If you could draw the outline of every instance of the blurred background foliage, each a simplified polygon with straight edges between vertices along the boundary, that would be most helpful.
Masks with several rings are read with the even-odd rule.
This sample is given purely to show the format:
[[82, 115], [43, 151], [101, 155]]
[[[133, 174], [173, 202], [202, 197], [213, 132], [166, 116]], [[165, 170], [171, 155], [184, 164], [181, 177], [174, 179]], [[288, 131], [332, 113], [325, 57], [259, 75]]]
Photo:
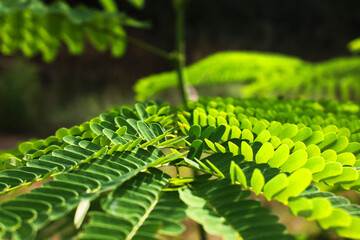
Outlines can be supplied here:
[[0, 76], [1, 80], [0, 85], [0, 124], [3, 126], [7, 126], [7, 130], [20, 133], [22, 131], [33, 128], [41, 109], [37, 106], [41, 105], [40, 98], [39, 98], [42, 92], [42, 87], [39, 78], [38, 71], [34, 65], [19, 58], [19, 59], [15, 61], [8, 67], [1, 68]]
[[[0, 56], [0, 135], [20, 133], [27, 136], [44, 137], [51, 134], [58, 128], [64, 126], [68, 127], [86, 120], [115, 105], [132, 104], [135, 98], [132, 88], [137, 80], [149, 75], [171, 70], [167, 62], [129, 44], [123, 58], [114, 58], [109, 51], [100, 52], [93, 48], [91, 44], [86, 43], [82, 54], [75, 56], [68, 53], [67, 47], [61, 45], [59, 53], [52, 63], [44, 63], [41, 56], [37, 55], [29, 59], [19, 52], [10, 57]], [[186, 25], [186, 44], [187, 64], [191, 64], [213, 53], [230, 50], [246, 50], [287, 54], [311, 63], [316, 63], [339, 57], [345, 57], [353, 55], [348, 48], [348, 43], [360, 36], [360, 13], [360, 2], [352, 0], [335, 1], [331, 0], [326, 2], [306, 0], [241, 1], [231, 0], [226, 1], [210, 0], [191, 0], [187, 10]], [[174, 17], [170, 1], [153, 0], [147, 2], [142, 10], [136, 9], [126, 1], [117, 1], [119, 9], [140, 20], [149, 20], [152, 28], [146, 29], [126, 28], [128, 35], [143, 40], [167, 51], [173, 50], [174, 34], [173, 35]], [[234, 89], [232, 84], [201, 88], [201, 95], [224, 95], [239, 96], [239, 91]], [[66, 2], [72, 6], [85, 4], [96, 9], [100, 8], [99, 1], [79, 1], [73, 0]], [[172, 94], [162, 95], [165, 101], [175, 101]], [[359, 96], [352, 94], [349, 99], [356, 100]], [[340, 63], [339, 72], [343, 69]], [[50, 3], [55, 1], [44, 1]]]

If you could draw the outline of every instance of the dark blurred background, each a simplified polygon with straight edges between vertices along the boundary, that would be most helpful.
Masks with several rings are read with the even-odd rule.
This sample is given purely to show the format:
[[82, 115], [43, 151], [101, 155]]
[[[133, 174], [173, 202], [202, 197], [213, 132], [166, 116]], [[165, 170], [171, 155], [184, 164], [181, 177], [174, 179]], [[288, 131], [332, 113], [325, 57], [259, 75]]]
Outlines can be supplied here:
[[[138, 78], [172, 69], [165, 61], [142, 50], [129, 45], [123, 58], [113, 58], [109, 52], [100, 53], [88, 45], [82, 55], [71, 56], [64, 45], [55, 60], [49, 64], [41, 62], [41, 55], [28, 60], [20, 53], [10, 57], [0, 56], [0, 149], [14, 146], [15, 142], [30, 137], [44, 137], [50, 135], [58, 128], [64, 126], [68, 127], [82, 122], [115, 105], [133, 104], [134, 100], [132, 87]], [[232, 50], [251, 50], [281, 53], [297, 56], [305, 60], [315, 62], [337, 57], [350, 55], [346, 46], [348, 42], [360, 36], [360, 1], [352, 0], [330, 0], [326, 1], [314, 0], [254, 0], [250, 1], [228, 0], [191, 0], [187, 10], [186, 47], [188, 65], [217, 51]], [[148, 20], [153, 26], [149, 29], [126, 29], [129, 35], [150, 43], [167, 51], [174, 49], [174, 16], [170, 0], [152, 0], [147, 2], [143, 10], [137, 10], [123, 0], [117, 3], [120, 9], [141, 20]], [[97, 1], [69, 1], [70, 5], [85, 4], [95, 8], [99, 7]]]

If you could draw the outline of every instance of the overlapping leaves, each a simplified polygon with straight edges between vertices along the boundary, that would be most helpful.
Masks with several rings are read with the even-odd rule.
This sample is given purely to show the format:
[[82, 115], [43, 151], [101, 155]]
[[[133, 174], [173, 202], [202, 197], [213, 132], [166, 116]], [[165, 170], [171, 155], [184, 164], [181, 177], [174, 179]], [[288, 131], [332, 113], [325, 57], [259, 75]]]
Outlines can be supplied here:
[[[190, 206], [187, 210], [187, 214], [196, 221], [202, 224], [208, 232], [219, 235], [228, 240], [233, 239], [240, 239], [240, 236], [245, 239], [294, 239], [293, 237], [286, 234], [284, 226], [277, 223], [278, 217], [271, 215], [269, 209], [261, 206], [260, 202], [249, 198], [251, 192], [247, 191], [243, 191], [238, 187], [230, 184], [229, 180], [214, 180], [212, 181], [199, 181], [191, 185], [191, 189], [181, 191], [181, 198]], [[261, 231], [257, 230], [261, 227]]]
[[[264, 194], [268, 200], [276, 200], [288, 205], [296, 216], [300, 212], [307, 214], [301, 215], [311, 220], [318, 220], [321, 227], [334, 229], [342, 236], [353, 238], [359, 238], [359, 221], [358, 214], [359, 206], [351, 205], [349, 201], [344, 201], [340, 198], [335, 198], [334, 203], [326, 197], [334, 195], [330, 193], [324, 193], [314, 197], [297, 197], [313, 183], [322, 182], [331, 186], [339, 186], [345, 189], [351, 189], [360, 190], [358, 165], [359, 161], [359, 150], [357, 142], [351, 142], [351, 131], [344, 127], [341, 131], [335, 126], [318, 126], [315, 131], [303, 124], [283, 124], [274, 121], [270, 122], [265, 119], [258, 119], [260, 116], [247, 118], [242, 107], [235, 103], [245, 104], [241, 101], [235, 102], [227, 102], [220, 99], [213, 100], [209, 99], [199, 101], [205, 105], [195, 107], [191, 114], [185, 112], [179, 115], [179, 126], [183, 126], [185, 132], [188, 136], [190, 151], [185, 161], [195, 169], [221, 177], [230, 179], [235, 184], [240, 184], [258, 194]], [[343, 214], [348, 221], [339, 225], [334, 216]], [[358, 115], [358, 108], [353, 108], [354, 115]], [[338, 201], [342, 202], [343, 208], [339, 207]], [[208, 157], [201, 157], [204, 151]], [[341, 112], [340, 107], [333, 112]], [[358, 125], [348, 124], [353, 127]], [[357, 126], [354, 131], [356, 135]], [[256, 116], [256, 112], [252, 116]]]
[[[260, 202], [249, 198], [250, 192], [263, 195], [268, 200], [275, 200], [287, 205], [294, 215], [317, 221], [320, 227], [333, 230], [340, 236], [355, 239], [360, 237], [360, 207], [347, 199], [319, 189], [324, 185], [345, 189], [360, 190], [359, 168], [360, 146], [357, 141], [360, 125], [358, 121], [359, 107], [355, 103], [319, 102], [309, 102], [297, 100], [281, 101], [274, 99], [252, 99], [238, 100], [234, 99], [206, 98], [188, 104], [190, 111], [179, 110], [173, 115], [168, 105], [152, 102], [114, 109], [78, 126], [58, 130], [54, 136], [44, 140], [34, 140], [20, 144], [18, 148], [1, 155], [3, 169], [0, 173], [1, 192], [5, 193], [44, 180], [49, 180], [29, 192], [1, 202], [0, 233], [3, 238], [23, 239], [32, 238], [49, 223], [56, 224], [65, 216], [74, 219], [74, 225], [81, 230], [73, 236], [80, 239], [159, 239], [160, 235], [178, 236], [185, 229], [180, 223], [186, 215], [204, 226], [207, 232], [221, 236], [225, 239], [293, 239], [267, 208], [261, 206]], [[182, 178], [180, 172], [172, 178], [153, 167], [188, 167], [213, 177]], [[176, 191], [180, 191], [181, 201]]]
[[[162, 193], [161, 190], [165, 188], [168, 183], [168, 176], [164, 176], [160, 171], [153, 171], [151, 175], [142, 173], [135, 178], [129, 181], [114, 191], [105, 199], [101, 202], [102, 212], [89, 212], [90, 220], [84, 229], [84, 234], [80, 235], [79, 239], [159, 239], [155, 236], [162, 228], [162, 233], [168, 235], [175, 235], [182, 232], [183, 227], [179, 222], [185, 217], [184, 210], [184, 205], [178, 201], [178, 197], [170, 193]], [[174, 218], [169, 218], [170, 214], [174, 214]], [[159, 199], [164, 195], [162, 202]]]
[[61, 43], [64, 42], [72, 54], [80, 54], [83, 50], [86, 36], [91, 44], [100, 51], [104, 51], [109, 48], [114, 56], [121, 56], [125, 48], [125, 39], [126, 35], [123, 27], [124, 25], [141, 26], [142, 24], [128, 17], [124, 13], [101, 11], [88, 8], [84, 6], [80, 7], [72, 8], [64, 2], [58, 2], [48, 5], [39, 0], [31, 1], [8, 0], [0, 2], [0, 49], [3, 54], [8, 55], [17, 50], [21, 50], [25, 56], [31, 57], [38, 53], [42, 53], [44, 61], [52, 61], [56, 56]]
[[[6, 228], [6, 237], [11, 233], [13, 238], [20, 239], [24, 239], [20, 237], [25, 228], [31, 227], [33, 235], [37, 229], [42, 227], [50, 221], [55, 220], [68, 213], [75, 208], [80, 201], [84, 199], [91, 200], [98, 197], [99, 193], [113, 189], [135, 176], [141, 171], [145, 170], [153, 163], [164, 155], [153, 147], [150, 151], [139, 149], [133, 152], [118, 152], [111, 154], [106, 154], [83, 164], [73, 171], [63, 172], [54, 176], [54, 180], [49, 181], [43, 184], [41, 188], [36, 188], [29, 193], [21, 195], [13, 199], [1, 203], [0, 207], [6, 211], [11, 213], [11, 209], [24, 208], [25, 213], [35, 210], [35, 215], [31, 218], [31, 222], [24, 222], [20, 221], [16, 226], [10, 226]], [[39, 171], [39, 169], [47, 170], [51, 171], [53, 166], [49, 166], [33, 167], [30, 169]], [[23, 214], [18, 215], [16, 211], [11, 215], [18, 219], [24, 219]], [[6, 225], [6, 219], [1, 218], [0, 222]], [[66, 162], [66, 160], [61, 161]]]
[[[98, 198], [100, 193], [114, 189], [139, 173], [146, 170], [151, 166], [158, 166], [179, 157], [183, 154], [176, 152], [165, 156], [157, 147], [167, 147], [182, 140], [182, 138], [170, 136], [173, 129], [167, 127], [172, 120], [172, 115], [164, 116], [169, 110], [168, 106], [164, 107], [155, 103], [145, 105], [137, 104], [135, 109], [124, 108], [110, 112], [72, 129], [60, 129], [52, 139], [54, 141], [41, 140], [24, 143], [19, 145], [18, 154], [23, 157], [24, 166], [0, 172], [0, 180], [3, 193], [25, 186], [30, 186], [33, 182], [54, 178], [31, 192], [1, 203], [1, 207], [4, 213], [11, 221], [4, 218], [0, 218], [2, 233], [4, 238], [25, 239], [35, 237], [37, 231], [50, 222], [58, 219], [85, 203]], [[182, 227], [176, 223], [170, 221], [168, 229], [163, 230], [169, 233], [182, 231]], [[47, 152], [40, 149], [49, 148], [48, 145], [57, 147]], [[39, 158], [32, 154], [42, 151]], [[79, 220], [75, 220], [75, 224], [81, 224]], [[170, 228], [175, 226], [175, 230]]]

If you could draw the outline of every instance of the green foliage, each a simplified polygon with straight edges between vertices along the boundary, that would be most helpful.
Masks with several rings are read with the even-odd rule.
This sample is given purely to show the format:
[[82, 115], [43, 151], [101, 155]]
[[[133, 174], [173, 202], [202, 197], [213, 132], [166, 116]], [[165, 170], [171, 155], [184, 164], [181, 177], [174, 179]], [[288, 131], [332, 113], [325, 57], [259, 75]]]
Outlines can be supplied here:
[[352, 40], [348, 45], [349, 50], [355, 53], [359, 53], [360, 51], [360, 38], [359, 38]]
[[145, 1], [146, 0], [128, 0], [129, 4], [130, 3], [137, 8], [142, 9], [144, 7]]
[[[270, 210], [261, 206], [260, 202], [249, 198], [251, 192], [242, 190], [237, 186], [231, 185], [230, 181], [224, 180], [203, 181], [199, 180], [196, 184], [192, 184], [192, 190], [188, 189], [180, 191], [181, 198], [190, 206], [187, 210], [187, 214], [197, 221], [204, 225], [206, 230], [211, 233], [222, 236], [225, 239], [239, 239], [240, 236], [245, 239], [295, 239], [291, 236], [284, 234], [285, 227], [277, 223], [278, 218], [270, 214]], [[263, 231], [257, 231], [260, 226]]]
[[[322, 98], [348, 100], [357, 98], [360, 94], [360, 84], [359, 80], [360, 74], [360, 57], [339, 58], [319, 63], [314, 63], [306, 62], [294, 57], [284, 55], [252, 52], [222, 52], [217, 53], [189, 66], [185, 70], [188, 83], [195, 86], [239, 82], [243, 84], [241, 88], [241, 95], [249, 97], [256, 96], [265, 97], [277, 96], [281, 95], [286, 96], [300, 96], [310, 98]], [[143, 101], [155, 95], [160, 92], [177, 85], [176, 72], [167, 72], [139, 79], [134, 88], [137, 95], [137, 100]]]
[[123, 26], [144, 26], [144, 24], [126, 16], [125, 14], [117, 11], [111, 11], [111, 5], [104, 5], [108, 11], [97, 10], [84, 7], [80, 7], [72, 8], [63, 1], [58, 1], [52, 4], [48, 5], [39, 0], [26, 1], [20, 0], [6, 0], [0, 2], [0, 49], [2, 54], [7, 55], [11, 55], [17, 50], [21, 50], [25, 56], [30, 57], [38, 53], [42, 53], [44, 61], [52, 61], [55, 57], [62, 41], [66, 44], [69, 50], [73, 54], [82, 54], [86, 36], [90, 43], [100, 51], [104, 51], [109, 48], [113, 56], [120, 56], [124, 53], [126, 35]]
[[99, 0], [100, 5], [101, 4], [105, 11], [110, 12], [114, 12], [118, 11], [116, 4], [113, 0]]
[[[80, 229], [72, 234], [77, 239], [157, 239], [161, 236], [178, 236], [185, 228], [180, 222], [187, 216], [204, 226], [205, 231], [229, 239], [294, 239], [260, 201], [250, 198], [251, 192], [286, 205], [294, 215], [316, 221], [321, 228], [335, 231], [339, 236], [355, 239], [360, 238], [360, 206], [351, 203], [347, 198], [336, 196], [332, 191], [338, 189], [359, 191], [360, 183], [359, 105], [351, 102], [265, 99], [202, 98], [197, 102], [189, 102], [187, 111], [181, 106], [173, 109], [168, 105], [155, 102], [137, 103], [134, 108], [124, 107], [114, 109], [78, 126], [59, 129], [54, 136], [45, 139], [21, 143], [18, 149], [0, 154], [2, 169], [0, 176], [1, 192], [6, 196], [14, 190], [29, 186], [36, 182], [47, 180], [39, 187], [1, 202], [0, 232], [3, 238], [16, 239], [32, 239], [52, 236], [55, 232], [44, 234], [45, 225], [58, 225], [66, 219], [73, 219], [74, 226]], [[174, 176], [164, 173], [180, 167], [191, 169], [201, 175], [195, 177]]]
[[[242, 99], [202, 98], [198, 101], [175, 107], [158, 102], [137, 103], [134, 107], [117, 107], [77, 126], [57, 130], [54, 135], [42, 140], [32, 140], [22, 143], [15, 149], [0, 153], [0, 193], [5, 197], [0, 203], [0, 237], [4, 239], [48, 239], [54, 236], [64, 239], [160, 239], [179, 236], [185, 229], [181, 222], [187, 217], [202, 225], [206, 232], [228, 239], [295, 239], [269, 210], [254, 195], [260, 195], [268, 201], [276, 201], [288, 207], [292, 214], [318, 223], [321, 229], [333, 231], [343, 238], [360, 239], [360, 206], [352, 203], [348, 198], [335, 195], [340, 191], [360, 191], [360, 106], [354, 102], [288, 100], [265, 98]], [[28, 1], [19, 0], [0, 2], [1, 53], [10, 54], [19, 49], [28, 57], [40, 52], [47, 62], [54, 58], [61, 42], [65, 42], [72, 54], [80, 54], [83, 50], [85, 35], [100, 52], [110, 48], [115, 57], [123, 53], [126, 37], [122, 26], [142, 26], [143, 25], [119, 12], [114, 1], [100, 1], [104, 11], [80, 7], [72, 8], [62, 1], [47, 5], [38, 0]], [[187, 68], [190, 84], [197, 85], [240, 81], [247, 84], [243, 89], [243, 95], [267, 96], [271, 93], [295, 95], [299, 93], [321, 97], [348, 99], [359, 93], [359, 58], [343, 58], [317, 64], [308, 63], [293, 57], [271, 54], [229, 52], [217, 54]], [[160, 91], [176, 85], [176, 74], [171, 72], [142, 79], [136, 87], [139, 100], [146, 99]], [[133, 39], [133, 43], [169, 60], [177, 62], [179, 79], [182, 80], [182, 26], [184, 2], [173, 0], [177, 12], [178, 48], [174, 55]], [[135, 8], [143, 8], [145, 0], [128, 0]], [[180, 169], [195, 173], [193, 177], [185, 177]], [[34, 182], [40, 184], [27, 190]], [[11, 195], [16, 190], [20, 190], [18, 194]]]

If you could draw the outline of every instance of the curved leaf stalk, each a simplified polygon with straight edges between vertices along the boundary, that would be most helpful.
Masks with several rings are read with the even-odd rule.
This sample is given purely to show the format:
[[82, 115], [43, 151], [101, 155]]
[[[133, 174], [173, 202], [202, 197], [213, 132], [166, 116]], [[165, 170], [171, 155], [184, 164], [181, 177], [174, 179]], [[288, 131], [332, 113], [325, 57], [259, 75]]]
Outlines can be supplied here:
[[135, 235], [138, 231], [139, 229], [147, 219], [157, 204], [159, 200], [159, 196], [156, 196], [155, 200], [153, 202], [149, 208], [147, 209], [145, 213], [141, 218], [137, 224], [133, 227], [131, 231], [126, 238], [126, 240], [131, 240]]
[[122, 42], [126, 42], [131, 44], [139, 48], [149, 52], [154, 55], [169, 61], [170, 62], [174, 61], [173, 60], [173, 56], [165, 51], [148, 43], [145, 42], [133, 37], [128, 36], [128, 35], [123, 32], [117, 32], [111, 31], [111, 29], [95, 26], [91, 26], [93, 29], [100, 33], [102, 33], [113, 37], [116, 38]]

